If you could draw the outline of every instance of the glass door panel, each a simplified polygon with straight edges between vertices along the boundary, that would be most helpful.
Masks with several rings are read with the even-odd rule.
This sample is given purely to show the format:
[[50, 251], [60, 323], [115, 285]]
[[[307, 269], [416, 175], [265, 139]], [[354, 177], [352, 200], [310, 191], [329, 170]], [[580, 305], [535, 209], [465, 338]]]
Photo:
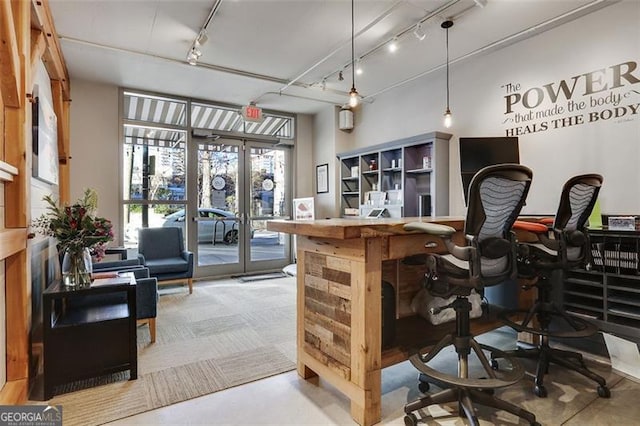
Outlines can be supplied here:
[[290, 202], [289, 177], [289, 152], [288, 148], [274, 147], [270, 145], [247, 142], [249, 181], [250, 196], [249, 201], [248, 221], [251, 225], [251, 230], [249, 250], [249, 261], [247, 265], [247, 271], [274, 269], [280, 268], [289, 263], [289, 243], [290, 239], [288, 235], [267, 230], [266, 222], [271, 219], [286, 218]]
[[288, 148], [276, 148], [271, 144], [225, 139], [220, 139], [213, 141], [193, 138], [196, 154], [189, 154], [198, 172], [190, 171], [192, 181], [197, 181], [197, 191], [189, 192], [192, 196], [188, 204], [191, 212], [188, 225], [189, 247], [196, 254], [196, 277], [215, 276], [280, 269], [290, 263], [290, 235], [271, 232], [266, 229], [266, 220], [287, 217], [290, 189], [288, 167], [290, 152]]
[[243, 246], [241, 237], [244, 233], [241, 214], [242, 203], [237, 190], [242, 185], [241, 172], [241, 145], [233, 141], [215, 142], [197, 143], [197, 214], [192, 215], [192, 224], [196, 225], [190, 236], [192, 240], [197, 239], [197, 268], [199, 276], [214, 275], [243, 272]]

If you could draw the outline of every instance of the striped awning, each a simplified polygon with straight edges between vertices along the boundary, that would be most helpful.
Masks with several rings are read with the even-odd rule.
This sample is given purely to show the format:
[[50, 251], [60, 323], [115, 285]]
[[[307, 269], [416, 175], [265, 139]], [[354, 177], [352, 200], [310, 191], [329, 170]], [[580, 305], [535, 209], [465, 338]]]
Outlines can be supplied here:
[[[124, 119], [140, 123], [139, 127], [131, 126], [125, 126], [125, 137], [150, 138], [155, 140], [176, 141], [182, 137], [169, 130], [156, 129], [157, 135], [149, 137], [154, 124], [166, 126], [187, 127], [186, 117], [187, 107], [187, 101], [159, 96], [129, 92], [124, 92]], [[269, 136], [286, 139], [293, 139], [293, 117], [289, 116], [264, 113], [262, 122], [254, 122], [244, 121], [238, 108], [193, 102], [191, 106], [191, 128]]]

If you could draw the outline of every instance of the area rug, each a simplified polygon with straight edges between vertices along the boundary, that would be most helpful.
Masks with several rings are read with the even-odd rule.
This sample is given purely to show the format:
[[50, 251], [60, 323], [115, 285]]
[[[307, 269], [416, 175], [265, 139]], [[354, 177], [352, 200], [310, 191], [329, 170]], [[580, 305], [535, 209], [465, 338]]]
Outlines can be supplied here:
[[[183, 286], [161, 291], [158, 309], [156, 343], [151, 345], [147, 326], [138, 327], [138, 379], [130, 381], [121, 375], [103, 379], [112, 383], [57, 395], [47, 403], [51, 405], [62, 405], [64, 425], [98, 425], [146, 411], [211, 393], [295, 369], [296, 328], [295, 323], [295, 278], [287, 277], [256, 282], [241, 282], [234, 279], [196, 284], [192, 295]], [[84, 385], [77, 383], [57, 391], [65, 392]]]

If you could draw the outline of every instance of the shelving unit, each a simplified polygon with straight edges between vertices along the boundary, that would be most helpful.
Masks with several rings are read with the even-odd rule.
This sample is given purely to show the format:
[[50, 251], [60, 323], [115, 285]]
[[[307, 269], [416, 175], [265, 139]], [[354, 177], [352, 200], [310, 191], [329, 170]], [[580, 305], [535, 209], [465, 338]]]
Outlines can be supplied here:
[[589, 230], [592, 248], [593, 266], [591, 270], [576, 270], [568, 272], [564, 280], [563, 303], [565, 310], [573, 314], [591, 319], [604, 331], [618, 334], [640, 342], [640, 232], [635, 231]]
[[337, 155], [341, 165], [341, 214], [347, 216], [362, 214], [362, 210], [368, 208], [367, 194], [371, 191], [381, 191], [386, 193], [387, 206], [393, 215], [409, 217], [423, 215], [448, 215], [449, 194], [449, 141], [452, 135], [438, 132], [432, 132], [344, 153]]

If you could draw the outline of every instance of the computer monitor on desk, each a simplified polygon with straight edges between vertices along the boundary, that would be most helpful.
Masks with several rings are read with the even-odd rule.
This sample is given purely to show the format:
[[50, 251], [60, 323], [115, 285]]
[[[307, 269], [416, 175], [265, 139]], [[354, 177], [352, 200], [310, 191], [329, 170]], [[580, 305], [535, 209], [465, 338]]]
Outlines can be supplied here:
[[519, 146], [517, 137], [462, 137], [459, 139], [460, 145], [460, 162], [463, 188], [465, 200], [465, 204], [468, 204], [468, 191], [471, 180], [476, 173], [484, 167], [497, 164], [512, 163], [519, 164]]

